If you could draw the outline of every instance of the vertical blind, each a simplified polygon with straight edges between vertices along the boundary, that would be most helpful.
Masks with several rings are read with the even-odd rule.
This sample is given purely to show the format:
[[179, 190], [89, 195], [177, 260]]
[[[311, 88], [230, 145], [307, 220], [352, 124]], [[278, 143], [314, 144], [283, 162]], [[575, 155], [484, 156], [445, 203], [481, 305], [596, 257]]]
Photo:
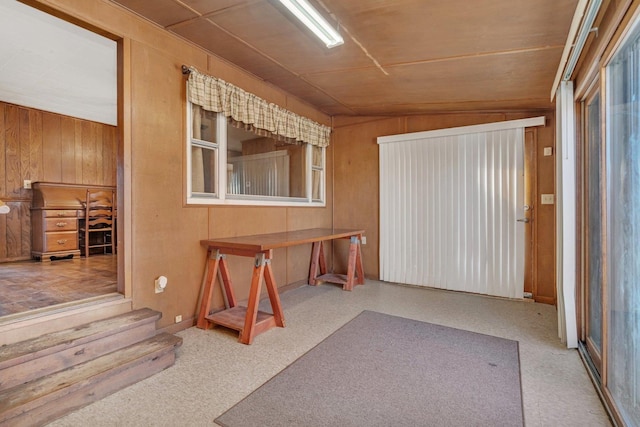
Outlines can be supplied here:
[[379, 137], [380, 161], [380, 280], [514, 298], [523, 298], [524, 270], [524, 223], [516, 221], [524, 216], [524, 152], [524, 126], [498, 130], [478, 131], [479, 126], [469, 128], [470, 133], [461, 132], [434, 137], [430, 132], [408, 134], [397, 140], [392, 137]]

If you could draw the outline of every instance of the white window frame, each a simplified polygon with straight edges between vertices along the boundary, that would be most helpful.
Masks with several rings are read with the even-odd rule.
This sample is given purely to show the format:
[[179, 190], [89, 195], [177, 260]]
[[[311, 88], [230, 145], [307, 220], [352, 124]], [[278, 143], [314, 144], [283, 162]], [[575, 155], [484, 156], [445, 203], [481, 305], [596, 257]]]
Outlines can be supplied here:
[[[187, 125], [186, 152], [186, 204], [191, 205], [230, 205], [267, 206], [326, 207], [326, 148], [321, 146], [322, 154], [321, 166], [313, 166], [313, 146], [305, 143], [305, 161], [306, 197], [281, 197], [246, 195], [228, 195], [226, 191], [227, 187], [227, 118], [221, 113], [217, 113], [216, 122], [216, 143], [192, 139], [193, 126], [192, 121], [192, 103], [187, 100], [187, 116], [186, 121]], [[205, 148], [214, 148], [218, 150], [216, 168], [216, 193], [193, 193], [192, 188], [192, 146], [199, 146]], [[321, 172], [320, 192], [321, 200], [313, 199], [313, 170]]]

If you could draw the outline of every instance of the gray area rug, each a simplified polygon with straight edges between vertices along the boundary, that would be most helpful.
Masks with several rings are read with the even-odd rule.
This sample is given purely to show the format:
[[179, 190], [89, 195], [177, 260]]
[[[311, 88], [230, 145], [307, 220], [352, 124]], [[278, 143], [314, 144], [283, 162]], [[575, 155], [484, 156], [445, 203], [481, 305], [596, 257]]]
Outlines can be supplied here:
[[518, 342], [365, 310], [214, 421], [224, 427], [260, 426], [523, 426], [523, 419]]

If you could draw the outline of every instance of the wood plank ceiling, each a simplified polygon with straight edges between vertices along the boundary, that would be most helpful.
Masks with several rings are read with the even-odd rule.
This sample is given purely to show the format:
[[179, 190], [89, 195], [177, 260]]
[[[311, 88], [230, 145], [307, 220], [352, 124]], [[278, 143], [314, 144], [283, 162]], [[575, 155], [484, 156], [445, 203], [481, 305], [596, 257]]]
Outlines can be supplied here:
[[328, 50], [305, 29], [275, 0], [111, 0], [151, 21], [304, 100], [330, 115], [398, 115], [439, 111], [492, 111], [553, 108], [549, 95], [578, 0], [310, 0], [332, 22], [336, 23], [345, 40], [344, 45]]

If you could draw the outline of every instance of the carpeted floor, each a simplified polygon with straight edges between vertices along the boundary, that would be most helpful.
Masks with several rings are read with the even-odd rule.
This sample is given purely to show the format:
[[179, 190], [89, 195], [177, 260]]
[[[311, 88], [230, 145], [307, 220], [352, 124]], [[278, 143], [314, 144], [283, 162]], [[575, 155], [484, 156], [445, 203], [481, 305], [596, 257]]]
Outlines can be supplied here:
[[364, 311], [267, 382], [216, 420], [218, 424], [227, 427], [266, 426], [407, 426], [428, 425], [451, 426], [523, 426], [523, 421], [518, 342], [496, 337], [370, 311]]
[[[523, 409], [527, 427], [571, 426], [612, 426], [576, 350], [566, 348], [557, 337], [557, 314], [554, 306], [522, 301], [514, 301], [432, 289], [401, 286], [367, 279], [366, 284], [349, 293], [334, 285], [306, 286], [283, 293], [281, 297], [287, 323], [287, 328], [275, 328], [258, 336], [251, 346], [239, 344], [237, 332], [223, 329], [203, 330], [193, 327], [178, 333], [184, 339], [174, 366], [52, 423], [50, 427], [173, 427], [177, 426], [212, 427], [216, 419], [363, 311], [369, 310], [517, 341], [519, 346]], [[267, 300], [261, 308], [268, 311]]]

